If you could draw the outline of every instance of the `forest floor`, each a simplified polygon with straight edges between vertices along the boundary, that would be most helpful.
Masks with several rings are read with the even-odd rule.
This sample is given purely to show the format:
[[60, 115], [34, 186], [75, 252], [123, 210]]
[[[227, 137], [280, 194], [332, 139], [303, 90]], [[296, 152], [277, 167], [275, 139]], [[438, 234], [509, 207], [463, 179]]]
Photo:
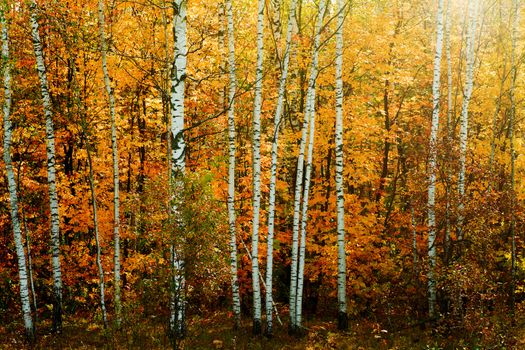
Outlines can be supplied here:
[[[350, 323], [350, 330], [346, 332], [337, 331], [335, 322], [315, 320], [306, 322], [307, 331], [300, 337], [288, 335], [286, 325], [275, 324], [274, 336], [270, 338], [263, 336], [253, 337], [251, 333], [251, 323], [249, 319], [244, 320], [241, 329], [234, 331], [232, 327], [233, 321], [226, 312], [218, 312], [202, 318], [196, 316], [190, 320], [186, 337], [180, 345], [180, 349], [350, 349], [362, 350], [371, 349], [436, 349], [525, 349], [525, 325], [509, 330], [507, 334], [497, 336], [502, 338], [500, 345], [494, 343], [490, 346], [483, 345], [483, 341], [467, 334], [443, 336], [432, 331], [431, 327], [423, 327], [419, 325], [392, 332], [366, 321], [354, 321]], [[170, 349], [171, 347], [166, 336], [165, 325], [153, 317], [148, 321], [124, 323], [119, 332], [104, 330], [100, 324], [88, 319], [83, 319], [64, 322], [63, 333], [59, 335], [51, 334], [49, 322], [40, 322], [36, 345], [30, 347], [23, 341], [22, 324], [0, 325], [0, 349], [139, 349], [143, 350], [154, 349]]]

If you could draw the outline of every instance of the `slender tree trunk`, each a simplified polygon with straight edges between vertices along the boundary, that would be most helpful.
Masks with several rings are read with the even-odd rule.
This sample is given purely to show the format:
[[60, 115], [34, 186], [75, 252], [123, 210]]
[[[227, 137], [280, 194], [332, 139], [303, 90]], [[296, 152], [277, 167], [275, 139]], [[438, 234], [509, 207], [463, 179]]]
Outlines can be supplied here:
[[34, 0], [30, 4], [31, 15], [30, 16], [30, 22], [32, 30], [32, 37], [41, 91], [43, 103], [44, 113], [46, 120], [46, 143], [47, 165], [48, 187], [51, 218], [51, 239], [53, 282], [53, 332], [62, 333], [62, 282], [60, 256], [60, 238], [59, 215], [58, 199], [56, 187], [55, 148], [55, 143], [54, 130], [52, 116], [52, 107], [48, 84], [47, 76], [37, 18], [37, 6]]
[[14, 128], [10, 116], [12, 100], [11, 93], [11, 64], [9, 56], [9, 44], [6, 14], [8, 10], [7, 2], [0, 3], [0, 15], [2, 43], [2, 62], [4, 73], [4, 100], [3, 109], [4, 143], [3, 156], [6, 169], [10, 202], [10, 211], [13, 229], [14, 239], [18, 261], [18, 267], [20, 287], [20, 294], [25, 332], [27, 338], [30, 342], [34, 341], [35, 336], [29, 296], [27, 268], [21, 229], [18, 211], [18, 197], [16, 187], [16, 183], [10, 153], [12, 132]]
[[34, 321], [35, 325], [34, 327], [35, 329], [38, 322], [38, 309], [37, 305], [35, 288], [34, 283], [33, 272], [31, 252], [30, 245], [30, 236], [24, 211], [22, 207], [22, 216], [24, 227], [25, 236], [26, 242], [26, 248], [28, 260], [27, 259], [28, 267], [28, 275], [30, 286], [32, 298], [34, 314]]
[[114, 241], [114, 279], [115, 297], [114, 301], [115, 305], [115, 322], [117, 327], [120, 327], [121, 321], [121, 301], [120, 278], [120, 237], [119, 230], [120, 226], [119, 209], [120, 202], [119, 199], [119, 160], [117, 138], [116, 121], [115, 100], [113, 90], [111, 87], [109, 74], [107, 66], [107, 45], [105, 35], [105, 25], [104, 0], [99, 0], [99, 30], [102, 61], [102, 66], [106, 91], [108, 96], [111, 122], [111, 140], [112, 148], [113, 176], [114, 194], [113, 199], [114, 209], [113, 213], [114, 223], [113, 231]]
[[281, 26], [282, 28], [281, 19], [281, 0], [270, 0], [269, 3], [270, 9], [269, 13], [270, 19], [270, 23], [272, 30], [273, 40], [272, 40], [275, 46], [275, 58], [278, 64], [280, 59], [282, 61], [281, 52]]
[[235, 124], [235, 105], [236, 83], [235, 47], [234, 36], [234, 30], [232, 4], [231, 0], [225, 0], [227, 20], [228, 48], [229, 73], [230, 77], [228, 103], [228, 139], [229, 143], [228, 194], [228, 210], [230, 237], [230, 255], [233, 310], [236, 328], [240, 328], [240, 299], [237, 266], [237, 251], [236, 228], [235, 197], [235, 164], [236, 148], [235, 141], [236, 137]]
[[102, 314], [104, 328], [107, 328], [107, 314], [105, 302], [105, 289], [104, 274], [103, 267], [101, 261], [101, 249], [99, 236], [99, 232], [97, 208], [96, 195], [94, 181], [93, 169], [90, 146], [88, 138], [88, 134], [86, 129], [85, 120], [82, 120], [84, 132], [84, 137], [87, 155], [88, 164], [89, 172], [89, 182], [91, 195], [93, 215], [93, 220], [95, 236], [96, 250], [96, 262], [98, 270], [99, 276], [99, 281], [100, 303]]
[[[219, 70], [219, 75], [221, 79], [226, 72], [226, 60], [221, 57], [224, 55], [225, 47], [225, 33], [228, 29], [225, 29], [225, 15], [227, 11], [226, 7], [227, 5], [226, 0], [224, 2], [219, 0], [218, 9], [218, 19], [219, 23], [218, 42], [218, 50], [220, 63]], [[219, 95], [219, 104], [224, 110], [229, 107], [225, 105], [226, 101], [226, 86], [221, 85], [221, 91]]]
[[260, 122], [262, 103], [263, 56], [264, 5], [264, 0], [258, 0], [257, 44], [257, 59], [255, 89], [254, 111], [253, 116], [253, 209], [252, 232], [252, 272], [253, 294], [253, 333], [256, 335], [261, 333], [261, 296], [259, 279], [257, 278], [259, 271], [258, 251], [259, 229], [261, 192], [260, 187], [261, 163], [260, 156], [260, 137], [261, 122]]
[[[168, 37], [168, 21], [166, 11], [162, 11], [162, 16], [165, 38], [164, 46], [165, 52], [165, 65], [166, 73], [165, 77], [166, 83], [166, 94], [168, 97], [166, 103], [167, 104], [166, 115], [167, 119], [166, 124], [168, 136], [167, 137], [167, 160], [169, 185], [168, 192], [168, 208], [174, 199], [173, 190], [173, 182], [175, 181], [174, 172], [176, 170], [173, 165], [174, 161], [172, 157], [173, 155], [172, 150], [173, 148], [172, 143], [174, 139], [171, 128], [172, 120], [168, 115], [172, 115], [173, 107], [172, 103], [173, 93], [172, 89], [168, 95], [167, 91], [172, 83], [171, 79], [173, 75], [174, 67], [172, 67], [173, 63], [170, 59]], [[176, 278], [175, 277], [175, 247], [174, 236], [172, 233], [170, 247], [170, 263], [171, 273], [169, 286], [170, 292], [170, 301], [169, 334], [174, 349], [177, 349], [176, 329], [177, 311], [177, 303], [175, 287]], [[170, 207], [169, 215], [175, 216], [176, 210], [176, 206]]]
[[24, 195], [21, 188], [21, 182], [22, 170], [21, 168], [22, 162], [19, 162], [17, 170], [17, 192], [19, 195], [19, 204], [20, 208], [24, 234], [25, 238], [25, 246], [27, 254], [27, 263], [28, 281], [29, 281], [31, 297], [33, 305], [34, 315], [34, 324], [33, 328], [36, 329], [36, 325], [38, 324], [38, 311], [35, 288], [34, 280], [33, 275], [33, 270], [31, 250], [31, 239], [26, 217], [24, 205]]
[[297, 279], [295, 288], [296, 292], [295, 319], [295, 330], [299, 333], [301, 329], [302, 313], [302, 306], [304, 279], [304, 270], [306, 250], [306, 229], [308, 210], [309, 191], [310, 185], [311, 172], [313, 153], [314, 138], [315, 132], [315, 117], [314, 113], [316, 92], [315, 87], [311, 88], [310, 86], [312, 79], [310, 77], [309, 88], [311, 91], [307, 96], [308, 99], [306, 103], [305, 118], [309, 118], [309, 124], [310, 128], [308, 136], [308, 151], [306, 159], [305, 176], [302, 197], [301, 211], [299, 253], [298, 254]]
[[519, 24], [519, 12], [520, 0], [513, 0], [512, 4], [513, 18], [512, 34], [511, 43], [512, 47], [511, 52], [511, 64], [512, 74], [511, 83], [509, 91], [509, 96], [511, 107], [509, 122], [509, 134], [510, 152], [511, 164], [510, 193], [511, 197], [509, 210], [510, 212], [510, 225], [511, 247], [511, 284], [510, 292], [511, 312], [512, 322], [515, 323], [515, 295], [516, 273], [516, 240], [515, 227], [516, 220], [514, 211], [516, 199], [515, 192], [515, 161], [516, 155], [514, 145], [514, 126], [516, 118], [516, 111], [515, 90], [517, 74], [516, 50]]
[[452, 119], [453, 107], [452, 88], [453, 84], [452, 75], [451, 48], [451, 43], [450, 34], [452, 18], [451, 12], [452, 0], [448, 0], [447, 7], [446, 19], [445, 34], [446, 50], [447, 72], [447, 123], [446, 136], [450, 142], [450, 140], [452, 137]]
[[86, 148], [87, 162], [89, 173], [89, 183], [93, 214], [93, 220], [96, 249], [96, 261], [98, 272], [99, 282], [100, 304], [104, 329], [108, 326], [106, 305], [105, 300], [105, 285], [104, 272], [101, 260], [100, 232], [98, 222], [98, 215], [95, 185], [94, 178], [93, 163], [91, 155], [91, 146], [90, 144], [88, 127], [85, 115], [86, 106], [83, 106], [80, 93], [80, 88], [76, 76], [76, 68], [73, 62], [72, 71], [72, 80], [76, 98], [77, 110], [81, 117], [80, 124], [83, 133], [84, 143]]
[[[304, 160], [304, 156], [306, 145], [306, 139], [310, 121], [305, 112], [305, 117], [303, 122], [302, 129], [299, 153], [297, 162], [296, 177], [294, 196], [294, 205], [293, 224], [292, 241], [291, 264], [290, 295], [289, 307], [290, 317], [290, 330], [292, 333], [297, 331], [296, 313], [297, 285], [297, 278], [299, 247], [299, 231], [301, 215], [301, 200], [303, 184]], [[311, 91], [308, 89], [306, 100], [309, 101]]]
[[344, 189], [343, 178], [344, 174], [343, 153], [343, 82], [342, 78], [343, 62], [343, 43], [344, 7], [342, 0], [337, 0], [337, 7], [338, 17], [336, 35], [336, 73], [335, 77], [336, 83], [336, 116], [335, 139], [335, 147], [336, 165], [335, 174], [337, 205], [337, 234], [338, 256], [338, 278], [337, 282], [338, 308], [338, 329], [343, 330], [348, 330], [348, 324], [346, 294], [346, 261], [345, 238], [344, 201]]
[[489, 159], [489, 177], [487, 192], [489, 195], [492, 191], [492, 189], [494, 178], [494, 164], [496, 147], [497, 135], [497, 123], [499, 114], [501, 110], [501, 104], [505, 88], [506, 76], [506, 60], [504, 57], [502, 77], [500, 83], [500, 89], [498, 97], [495, 102], [496, 104], [495, 109], [492, 120], [492, 132], [491, 147]]
[[[305, 115], [302, 126], [301, 137], [297, 162], [294, 196], [294, 206], [292, 240], [291, 263], [290, 292], [289, 308], [290, 318], [290, 332], [295, 333], [298, 329], [296, 319], [297, 289], [298, 255], [299, 257], [299, 234], [301, 215], [301, 200], [303, 185], [304, 161], [305, 151], [310, 119]], [[299, 74], [299, 86], [303, 86], [306, 74], [304, 73], [304, 69], [301, 68]], [[297, 29], [300, 30], [300, 21], [302, 0], [300, 0], [298, 12], [299, 17], [296, 21]], [[303, 111], [304, 89], [301, 88], [300, 99], [299, 97], [300, 111]], [[310, 100], [311, 89], [307, 89], [306, 103]]]
[[436, 283], [434, 274], [436, 259], [436, 251], [435, 240], [436, 236], [435, 201], [436, 179], [437, 140], [439, 124], [440, 81], [441, 69], [441, 62], [443, 38], [443, 0], [439, 0], [437, 12], [436, 47], [434, 63], [433, 92], [433, 108], [431, 129], [429, 149], [430, 151], [428, 169], [429, 174], [428, 201], [428, 262], [429, 260], [428, 282], [429, 317], [433, 319], [437, 316], [435, 309], [436, 301]]
[[465, 176], [468, 128], [468, 110], [473, 88], [473, 75], [475, 59], [475, 38], [477, 22], [477, 18], [478, 0], [471, 0], [469, 3], [469, 16], [468, 33], [466, 53], [466, 59], [467, 63], [464, 93], [461, 117], [460, 122], [460, 166], [458, 182], [459, 201], [457, 211], [458, 209], [458, 229], [457, 240], [463, 241], [464, 230], [463, 232], [464, 216], [465, 188]]
[[[491, 194], [494, 181], [494, 162], [495, 158], [496, 144], [498, 136], [497, 125], [499, 115], [501, 110], [502, 100], [504, 96], [505, 92], [505, 85], [509, 74], [507, 71], [507, 55], [503, 55], [502, 60], [503, 67], [502, 68], [501, 77], [499, 87], [499, 92], [498, 96], [495, 101], [495, 108], [492, 119], [492, 128], [491, 147], [488, 166], [489, 170], [489, 176], [487, 190], [487, 194], [490, 195]], [[504, 6], [500, 1], [499, 8], [499, 19], [501, 23], [503, 21], [502, 16], [503, 9], [501, 8]], [[512, 66], [511, 71], [512, 73]]]
[[[379, 188], [376, 195], [376, 201], [379, 202], [383, 193], [387, 179], [389, 171], [388, 170], [389, 157], [390, 149], [391, 144], [388, 138], [389, 137], [385, 137], [384, 143], [384, 147], [382, 163], [382, 168], [380, 181]], [[386, 78], [385, 82], [383, 98], [383, 110], [385, 118], [385, 131], [390, 133], [391, 127], [391, 123], [389, 109], [389, 97], [390, 81]], [[378, 215], [380, 215], [380, 211], [378, 211]], [[391, 48], [394, 46], [391, 44]]]
[[414, 209], [411, 203], [410, 211], [411, 209], [411, 215], [412, 237], [412, 242], [413, 262], [413, 266], [414, 280], [418, 282], [419, 270], [419, 259], [417, 245], [417, 228], [414, 210]]
[[279, 130], [281, 123], [284, 106], [284, 100], [288, 75], [290, 56], [290, 52], [292, 49], [292, 37], [295, 18], [295, 12], [297, 0], [291, 0], [290, 9], [287, 27], [285, 48], [282, 66], [282, 70], [279, 84], [278, 97], [274, 120], [274, 130], [271, 155], [271, 170], [269, 190], [268, 228], [267, 249], [266, 286], [266, 308], [267, 334], [271, 336], [273, 334], [272, 321], [272, 309], [273, 297], [272, 293], [273, 257], [273, 243], [275, 224], [275, 201], [277, 170]]
[[[174, 0], [172, 4], [174, 15], [173, 19], [174, 33], [174, 57], [171, 80], [171, 151], [172, 181], [174, 188], [174, 201], [175, 205], [173, 209], [174, 221], [179, 228], [179, 232], [183, 232], [183, 223], [177, 206], [180, 199], [180, 194], [184, 186], [182, 178], [185, 172], [185, 163], [186, 145], [183, 137], [184, 125], [184, 103], [187, 54], [186, 33], [186, 0]], [[172, 243], [171, 250], [171, 262], [173, 273], [170, 308], [170, 332], [173, 337], [173, 344], [176, 345], [176, 339], [182, 337], [185, 332], [185, 263], [182, 252], [183, 243], [179, 240], [178, 244]]]
[[318, 70], [318, 58], [320, 46], [320, 37], [326, 4], [325, 0], [321, 0], [319, 4], [319, 11], [316, 23], [315, 30], [314, 45], [312, 54], [312, 58], [308, 88], [305, 115], [305, 120], [309, 119], [309, 123], [310, 127], [308, 145], [305, 180], [302, 199], [302, 205], [299, 256], [296, 289], [295, 326], [296, 330], [301, 329], [303, 287], [304, 283], [304, 271], [306, 248], [306, 230], [307, 222], [309, 193], [312, 165], [314, 141], [315, 135], [315, 107], [316, 85]]

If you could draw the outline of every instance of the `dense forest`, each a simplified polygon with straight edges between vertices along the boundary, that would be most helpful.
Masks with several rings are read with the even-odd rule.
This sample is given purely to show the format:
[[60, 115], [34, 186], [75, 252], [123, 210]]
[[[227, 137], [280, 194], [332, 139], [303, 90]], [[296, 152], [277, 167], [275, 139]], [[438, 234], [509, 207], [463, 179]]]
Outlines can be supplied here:
[[525, 349], [525, 236], [525, 142], [524, 28], [519, 0], [0, 0], [2, 60], [0, 103], [2, 107], [0, 185], [0, 348], [123, 348], [452, 349]]

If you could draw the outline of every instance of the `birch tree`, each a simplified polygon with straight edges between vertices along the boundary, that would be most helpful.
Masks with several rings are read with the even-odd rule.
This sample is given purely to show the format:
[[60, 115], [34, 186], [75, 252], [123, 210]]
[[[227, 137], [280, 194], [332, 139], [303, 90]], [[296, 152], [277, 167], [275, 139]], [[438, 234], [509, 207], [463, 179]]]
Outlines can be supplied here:
[[[32, 258], [30, 246], [30, 236], [28, 228], [24, 210], [22, 208], [22, 218], [25, 236], [25, 243], [27, 254], [27, 266], [28, 276], [31, 293], [33, 306], [33, 310], [35, 310], [34, 319], [34, 324], [38, 323], [38, 314], [36, 310], [38, 310], [36, 298], [36, 295], [33, 275]], [[36, 326], [33, 327], [36, 328]]]
[[[314, 43], [312, 54], [312, 60], [310, 68], [310, 74], [308, 85], [302, 135], [300, 150], [297, 173], [296, 194], [299, 193], [299, 202], [301, 199], [301, 189], [303, 186], [302, 180], [304, 153], [306, 142], [306, 131], [309, 127], [308, 149], [305, 174], [304, 185], [302, 196], [302, 205], [300, 202], [296, 210], [294, 206], [294, 230], [297, 229], [297, 236], [292, 239], [298, 239], [300, 231], [300, 244], [296, 258], [296, 265], [297, 271], [295, 275], [295, 283], [292, 287], [294, 290], [294, 314], [292, 320], [292, 331], [297, 332], [301, 330], [302, 306], [305, 257], [306, 235], [306, 230], [308, 210], [308, 203], [310, 182], [312, 165], [315, 130], [315, 107], [316, 85], [318, 70], [318, 58], [320, 46], [320, 37], [326, 4], [325, 0], [321, 0], [319, 4], [319, 10], [315, 26]], [[301, 176], [299, 179], [299, 172]]]
[[253, 208], [252, 231], [252, 276], [253, 298], [253, 333], [256, 335], [261, 333], [261, 298], [259, 278], [258, 279], [259, 272], [258, 249], [261, 191], [260, 187], [261, 167], [260, 151], [261, 125], [260, 119], [261, 115], [262, 101], [263, 57], [263, 50], [264, 10], [265, 0], [258, 0], [257, 40], [257, 59], [255, 83], [255, 91], [253, 121]]
[[106, 91], [108, 96], [111, 122], [111, 138], [112, 150], [113, 172], [113, 182], [114, 190], [113, 203], [114, 207], [113, 214], [114, 224], [113, 228], [114, 244], [114, 279], [115, 297], [114, 301], [115, 305], [115, 320], [118, 328], [121, 322], [121, 302], [120, 279], [120, 237], [119, 230], [120, 226], [119, 209], [120, 202], [119, 197], [119, 166], [118, 162], [119, 158], [118, 151], [116, 123], [115, 100], [113, 90], [110, 83], [110, 78], [107, 66], [107, 45], [105, 35], [105, 27], [104, 0], [99, 0], [98, 6], [100, 46], [102, 59], [102, 66]]
[[465, 176], [466, 160], [468, 129], [468, 110], [473, 88], [473, 77], [475, 58], [475, 38], [477, 23], [477, 18], [478, 0], [470, 0], [468, 10], [469, 14], [468, 33], [466, 49], [466, 73], [461, 116], [460, 119], [460, 138], [459, 142], [460, 148], [460, 166], [458, 180], [458, 187], [459, 197], [457, 223], [458, 227], [457, 239], [461, 242], [463, 236], [465, 189]]
[[[298, 266], [299, 244], [299, 228], [301, 216], [301, 200], [303, 183], [304, 161], [304, 156], [306, 145], [306, 139], [308, 131], [310, 119], [305, 115], [302, 126], [301, 139], [297, 163], [294, 196], [294, 206], [293, 223], [292, 240], [291, 263], [290, 292], [289, 310], [290, 316], [290, 331], [293, 332], [297, 331], [296, 313], [297, 295], [297, 278]], [[310, 96], [311, 92], [308, 88], [306, 102], [310, 101]]]
[[228, 117], [228, 131], [229, 153], [228, 184], [228, 212], [230, 236], [230, 254], [231, 276], [233, 311], [236, 329], [240, 327], [240, 298], [237, 271], [237, 251], [236, 228], [235, 199], [235, 164], [236, 148], [235, 141], [236, 137], [235, 124], [235, 105], [236, 83], [235, 47], [234, 36], [234, 30], [232, 4], [232, 0], [225, 0], [227, 20], [228, 52], [229, 74]]
[[[172, 210], [175, 223], [181, 230], [183, 224], [178, 216], [180, 214], [177, 205], [183, 184], [182, 179], [185, 172], [185, 155], [186, 145], [183, 137], [184, 125], [184, 106], [187, 53], [186, 32], [186, 0], [175, 0], [172, 2], [173, 12], [174, 54], [171, 78], [170, 102], [171, 106], [171, 151], [172, 181], [175, 191], [173, 200], [175, 204]], [[170, 306], [170, 332], [174, 338], [182, 337], [185, 331], [185, 264], [181, 249], [182, 244], [171, 243], [171, 264], [173, 271]]]
[[271, 336], [273, 332], [272, 323], [272, 310], [273, 296], [272, 294], [273, 282], [272, 278], [273, 274], [273, 243], [275, 223], [275, 205], [276, 181], [279, 131], [281, 123], [284, 106], [284, 101], [286, 86], [288, 75], [293, 29], [295, 21], [295, 12], [297, 0], [291, 0], [287, 27], [285, 47], [278, 93], [277, 104], [274, 119], [274, 130], [272, 144], [271, 157], [269, 195], [268, 222], [267, 251], [266, 282], [266, 308], [267, 334]]
[[436, 45], [434, 61], [434, 70], [432, 91], [433, 95], [433, 107], [429, 147], [428, 176], [429, 180], [428, 191], [428, 201], [427, 205], [428, 209], [428, 254], [429, 268], [427, 277], [428, 279], [428, 290], [429, 312], [430, 319], [436, 317], [435, 307], [436, 301], [436, 283], [434, 273], [436, 258], [436, 249], [435, 245], [436, 231], [435, 206], [436, 174], [437, 144], [437, 137], [439, 125], [439, 116], [441, 61], [443, 41], [443, 0], [438, 0], [436, 32]]
[[37, 18], [37, 6], [34, 0], [30, 2], [30, 23], [31, 27], [34, 52], [36, 59], [36, 65], [40, 83], [44, 113], [46, 121], [46, 140], [47, 172], [49, 199], [51, 218], [51, 249], [52, 261], [53, 283], [53, 331], [60, 333], [62, 332], [62, 282], [60, 256], [60, 237], [58, 197], [56, 188], [55, 149], [55, 143], [51, 97], [49, 91], [47, 76]]
[[338, 15], [336, 35], [336, 69], [335, 78], [336, 88], [335, 92], [336, 98], [336, 103], [335, 107], [336, 111], [335, 144], [336, 166], [335, 172], [336, 194], [337, 218], [338, 273], [337, 285], [338, 307], [338, 329], [343, 330], [348, 329], [348, 325], [346, 295], [346, 263], [345, 240], [344, 200], [343, 172], [344, 170], [343, 161], [343, 82], [342, 78], [343, 62], [343, 43], [344, 7], [342, 0], [337, 0], [337, 9]]
[[6, 169], [8, 184], [10, 211], [15, 245], [16, 249], [20, 287], [20, 295], [25, 332], [27, 338], [31, 343], [35, 337], [35, 332], [30, 303], [28, 283], [28, 275], [21, 226], [18, 211], [18, 197], [14, 172], [10, 153], [11, 149], [11, 145], [12, 133], [14, 126], [10, 118], [12, 101], [11, 80], [11, 64], [9, 54], [9, 47], [8, 26], [6, 17], [6, 13], [8, 9], [7, 1], [3, 1], [0, 5], [0, 14], [2, 45], [2, 62], [4, 78], [3, 128], [4, 126], [3, 156]]

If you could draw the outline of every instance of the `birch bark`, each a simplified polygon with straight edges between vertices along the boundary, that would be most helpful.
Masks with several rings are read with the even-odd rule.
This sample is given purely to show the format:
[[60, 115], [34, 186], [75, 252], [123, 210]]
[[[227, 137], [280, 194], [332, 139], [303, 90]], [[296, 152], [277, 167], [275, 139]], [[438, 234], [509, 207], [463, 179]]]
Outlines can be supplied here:
[[31, 297], [32, 295], [33, 310], [35, 310], [34, 320], [35, 326], [38, 322], [38, 315], [37, 311], [38, 309], [37, 305], [35, 288], [33, 274], [32, 259], [30, 245], [30, 236], [24, 211], [22, 208], [22, 215], [25, 237], [25, 242], [27, 254], [27, 262], [28, 278], [30, 283]]
[[119, 231], [120, 227], [119, 208], [120, 203], [119, 198], [119, 162], [116, 123], [115, 100], [113, 90], [110, 83], [110, 78], [107, 66], [107, 46], [105, 34], [105, 25], [104, 0], [99, 0], [99, 7], [98, 11], [99, 19], [99, 31], [102, 60], [102, 66], [106, 91], [108, 96], [111, 122], [111, 138], [112, 150], [113, 172], [113, 178], [114, 194], [113, 199], [114, 209], [113, 213], [114, 225], [113, 229], [114, 243], [114, 277], [115, 299], [115, 319], [117, 327], [120, 327], [121, 321], [121, 302], [120, 279], [120, 236]]
[[261, 333], [261, 298], [260, 285], [258, 277], [259, 271], [258, 251], [259, 229], [261, 192], [260, 187], [261, 165], [260, 158], [260, 137], [261, 122], [260, 122], [262, 103], [263, 55], [264, 6], [265, 0], [258, 0], [257, 42], [257, 57], [254, 106], [253, 121], [253, 208], [252, 231], [252, 276], [253, 298], [253, 333], [256, 335]]
[[53, 281], [53, 332], [62, 333], [62, 281], [60, 257], [60, 236], [58, 199], [56, 187], [55, 148], [55, 143], [54, 130], [52, 116], [52, 105], [48, 85], [47, 75], [39, 32], [39, 27], [37, 19], [37, 6], [34, 0], [30, 4], [30, 20], [34, 52], [36, 59], [36, 63], [42, 97], [44, 113], [46, 121], [46, 144], [47, 166], [48, 187], [51, 218], [51, 245], [52, 259]]
[[[305, 112], [305, 117], [303, 121], [299, 153], [297, 163], [295, 188], [294, 193], [294, 205], [293, 224], [292, 241], [291, 264], [290, 295], [289, 307], [290, 317], [290, 331], [294, 333], [297, 329], [296, 324], [297, 283], [298, 262], [299, 248], [299, 231], [301, 215], [301, 200], [303, 184], [304, 160], [304, 156], [306, 145], [306, 140], [309, 127], [309, 120]], [[307, 94], [306, 101], [310, 101], [310, 89], [308, 89]]]
[[428, 254], [429, 268], [427, 277], [428, 279], [428, 289], [429, 317], [433, 319], [436, 315], [435, 307], [436, 301], [436, 283], [434, 273], [436, 258], [436, 253], [435, 240], [436, 236], [435, 201], [436, 179], [437, 140], [439, 124], [440, 81], [441, 69], [441, 61], [443, 41], [443, 0], [438, 0], [436, 32], [436, 45], [434, 63], [434, 71], [432, 93], [433, 91], [433, 108], [429, 148], [430, 153], [429, 157], [428, 172], [429, 181], [428, 190], [428, 201], [427, 205], [428, 209]]
[[342, 0], [337, 0], [337, 6], [336, 10], [338, 14], [336, 37], [336, 72], [335, 77], [336, 89], [335, 93], [336, 97], [336, 103], [335, 107], [336, 111], [335, 144], [336, 167], [335, 171], [336, 193], [337, 221], [338, 268], [337, 291], [338, 301], [338, 329], [343, 330], [348, 330], [348, 325], [346, 295], [346, 262], [345, 239], [344, 200], [344, 196], [343, 173], [344, 169], [343, 162], [343, 82], [342, 78], [343, 62], [343, 43], [344, 7]]
[[469, 16], [468, 33], [466, 53], [466, 58], [467, 64], [462, 110], [460, 121], [460, 167], [458, 181], [459, 202], [458, 205], [458, 216], [457, 220], [458, 230], [457, 238], [460, 242], [463, 238], [464, 232], [463, 230], [464, 216], [465, 186], [465, 174], [468, 131], [468, 110], [473, 88], [473, 75], [475, 59], [475, 38], [477, 22], [478, 0], [471, 0], [469, 3]]
[[[186, 148], [183, 136], [184, 126], [184, 103], [187, 54], [186, 33], [186, 0], [173, 0], [172, 5], [173, 9], [174, 59], [172, 68], [170, 101], [171, 105], [171, 153], [172, 179], [174, 187], [174, 202], [178, 203], [178, 198], [183, 187], [182, 178], [185, 172], [185, 152]], [[173, 242], [170, 250], [173, 275], [170, 308], [170, 332], [176, 338], [183, 337], [185, 330], [185, 263], [179, 247]], [[173, 212], [176, 224], [181, 228], [182, 223], [180, 219], [177, 204], [174, 205]]]
[[228, 51], [229, 75], [228, 116], [229, 165], [228, 172], [228, 210], [230, 237], [230, 255], [233, 310], [236, 328], [240, 328], [240, 299], [237, 269], [237, 251], [236, 228], [235, 197], [235, 164], [236, 148], [235, 141], [236, 137], [235, 124], [235, 105], [236, 81], [235, 44], [232, 4], [231, 0], [225, 0], [227, 23]]
[[272, 336], [273, 330], [272, 312], [273, 298], [272, 292], [273, 258], [273, 244], [275, 224], [275, 197], [276, 189], [278, 146], [279, 132], [283, 111], [286, 86], [288, 75], [290, 56], [290, 52], [292, 48], [292, 37], [295, 20], [295, 12], [297, 0], [291, 0], [287, 27], [285, 48], [282, 66], [282, 71], [279, 83], [278, 97], [274, 120], [274, 131], [272, 143], [269, 194], [268, 225], [267, 250], [266, 283], [266, 309], [267, 333]]
[[14, 127], [10, 117], [12, 101], [11, 90], [11, 64], [9, 54], [9, 49], [8, 26], [5, 12], [8, 10], [7, 1], [0, 5], [0, 14], [2, 45], [2, 62], [4, 74], [4, 92], [3, 115], [4, 138], [3, 145], [3, 157], [7, 175], [10, 204], [10, 213], [12, 221], [13, 231], [17, 257], [20, 286], [20, 294], [25, 332], [27, 338], [30, 342], [34, 341], [35, 336], [29, 296], [27, 265], [22, 236], [21, 226], [18, 211], [18, 197], [14, 172], [10, 153], [12, 133]]
[[309, 193], [315, 133], [315, 107], [316, 85], [318, 70], [318, 57], [320, 46], [320, 34], [322, 30], [322, 24], [324, 16], [326, 4], [326, 0], [321, 0], [319, 4], [319, 11], [315, 27], [314, 45], [312, 55], [305, 113], [305, 119], [310, 127], [308, 143], [308, 149], [303, 193], [302, 197], [300, 231], [300, 241], [296, 289], [295, 322], [294, 327], [297, 332], [301, 327], [303, 290], [306, 240], [306, 230], [307, 222]]

